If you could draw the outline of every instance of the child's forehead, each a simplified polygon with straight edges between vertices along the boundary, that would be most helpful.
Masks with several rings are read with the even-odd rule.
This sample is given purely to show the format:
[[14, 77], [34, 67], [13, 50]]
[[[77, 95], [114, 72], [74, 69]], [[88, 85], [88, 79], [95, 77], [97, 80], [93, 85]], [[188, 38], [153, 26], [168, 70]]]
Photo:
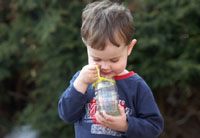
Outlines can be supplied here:
[[99, 39], [103, 40], [99, 43], [97, 44], [99, 45], [91, 45], [84, 41], [84, 43], [88, 46], [92, 47], [92, 48], [100, 50], [104, 50], [105, 48], [110, 46], [121, 47], [126, 46], [125, 41], [121, 36], [120, 34], [116, 32], [117, 33], [114, 33], [113, 37], [107, 37], [103, 39], [99, 38]]
[[103, 50], [101, 49], [94, 48], [90, 46], [87, 46], [88, 53], [92, 56], [95, 57], [101, 56], [99, 57], [104, 56], [108, 57], [109, 56], [110, 58], [118, 56], [120, 56], [122, 52], [126, 49], [126, 46], [124, 45], [122, 45], [118, 47], [109, 42], [110, 43], [106, 43], [105, 48]]

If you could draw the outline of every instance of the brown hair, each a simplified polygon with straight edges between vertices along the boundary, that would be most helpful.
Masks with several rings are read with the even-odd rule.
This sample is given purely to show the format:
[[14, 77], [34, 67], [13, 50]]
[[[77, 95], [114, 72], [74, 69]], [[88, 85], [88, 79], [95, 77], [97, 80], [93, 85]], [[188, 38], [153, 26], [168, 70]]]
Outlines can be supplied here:
[[82, 16], [82, 20], [81, 35], [85, 43], [93, 48], [102, 50], [104, 49], [106, 45], [106, 41], [109, 40], [110, 42], [118, 47], [120, 46], [119, 41], [117, 43], [116, 38], [116, 37], [121, 38], [120, 42], [122, 41], [126, 45], [128, 45], [131, 41], [133, 33], [134, 28], [133, 25], [133, 21], [132, 16], [128, 8], [126, 8], [122, 5], [118, 3], [107, 0], [102, 0], [104, 1], [98, 1], [88, 4], [83, 11]]

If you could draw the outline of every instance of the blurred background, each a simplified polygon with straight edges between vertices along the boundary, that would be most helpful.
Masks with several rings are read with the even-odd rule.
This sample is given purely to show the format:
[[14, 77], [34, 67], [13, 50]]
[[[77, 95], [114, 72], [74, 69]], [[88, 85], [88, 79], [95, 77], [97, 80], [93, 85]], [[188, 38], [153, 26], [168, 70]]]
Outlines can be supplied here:
[[[59, 98], [68, 85], [71, 78], [76, 71], [81, 69], [83, 65], [87, 64], [87, 56], [86, 49], [81, 40], [80, 34], [81, 20], [81, 13], [86, 4], [93, 0], [6, 0], [0, 0], [0, 138], [74, 138], [74, 132], [73, 125], [65, 123], [59, 118], [57, 108]], [[170, 0], [166, 1], [154, 0], [127, 0], [124, 4], [132, 11], [135, 29], [134, 37], [138, 40], [128, 61], [128, 70], [133, 70], [144, 78], [151, 88], [165, 121], [165, 127], [163, 132], [159, 138], [196, 138], [200, 136], [200, 32], [200, 0]]]

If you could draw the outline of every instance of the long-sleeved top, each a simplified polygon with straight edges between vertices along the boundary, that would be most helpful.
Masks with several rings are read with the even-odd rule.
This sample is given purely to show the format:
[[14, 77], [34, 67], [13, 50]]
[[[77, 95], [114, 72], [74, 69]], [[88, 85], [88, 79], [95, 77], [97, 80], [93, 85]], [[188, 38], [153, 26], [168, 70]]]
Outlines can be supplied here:
[[115, 138], [113, 137], [120, 138], [155, 138], [159, 136], [163, 129], [164, 123], [162, 116], [156, 103], [151, 90], [144, 80], [136, 73], [132, 71], [124, 75], [115, 77], [116, 82], [119, 96], [119, 103], [124, 106], [127, 118], [128, 128], [126, 132], [121, 132], [113, 130], [109, 128], [106, 128], [96, 123], [95, 114], [97, 109], [94, 90], [90, 83], [85, 94], [83, 94], [75, 89], [73, 85], [74, 80], [76, 79], [80, 72], [79, 70], [74, 76], [70, 82], [69, 86], [64, 92], [60, 98], [58, 106], [58, 110], [60, 118], [65, 121], [69, 123], [74, 123], [75, 130], [75, 134], [76, 138]]

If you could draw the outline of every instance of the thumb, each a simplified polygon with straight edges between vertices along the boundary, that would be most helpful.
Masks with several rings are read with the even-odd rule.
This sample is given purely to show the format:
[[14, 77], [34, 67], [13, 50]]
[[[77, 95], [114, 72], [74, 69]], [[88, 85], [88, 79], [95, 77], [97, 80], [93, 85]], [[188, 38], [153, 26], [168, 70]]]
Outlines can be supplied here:
[[118, 108], [120, 112], [120, 115], [124, 115], [125, 114], [125, 110], [124, 107], [119, 104], [118, 103]]

